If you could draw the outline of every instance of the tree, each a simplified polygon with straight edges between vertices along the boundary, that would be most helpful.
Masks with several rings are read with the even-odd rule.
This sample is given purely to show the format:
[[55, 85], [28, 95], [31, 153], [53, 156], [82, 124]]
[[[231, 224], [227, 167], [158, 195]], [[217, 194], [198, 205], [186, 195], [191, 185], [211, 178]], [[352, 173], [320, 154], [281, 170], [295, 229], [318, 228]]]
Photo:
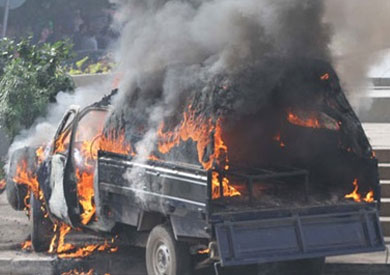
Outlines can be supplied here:
[[2, 127], [6, 129], [11, 140], [23, 129], [30, 128], [36, 119], [45, 114], [48, 103], [55, 102], [55, 97], [58, 92], [73, 90], [74, 87], [71, 79], [64, 71], [61, 65], [70, 55], [70, 49], [67, 43], [59, 41], [54, 44], [33, 45], [30, 39], [25, 39], [16, 44], [12, 40], [4, 39], [0, 41], [0, 107], [0, 123]]

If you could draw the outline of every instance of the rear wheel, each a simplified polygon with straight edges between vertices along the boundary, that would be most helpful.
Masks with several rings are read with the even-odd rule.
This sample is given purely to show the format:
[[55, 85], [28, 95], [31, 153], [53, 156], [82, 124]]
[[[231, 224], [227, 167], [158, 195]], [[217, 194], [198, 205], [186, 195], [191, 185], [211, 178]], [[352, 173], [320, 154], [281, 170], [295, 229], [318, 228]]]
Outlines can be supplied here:
[[35, 197], [31, 191], [30, 197], [31, 217], [30, 215], [31, 231], [31, 240], [34, 251], [39, 252], [43, 252], [48, 251], [53, 234], [53, 224], [49, 218], [45, 216], [42, 203], [39, 199]]
[[191, 274], [192, 268], [190, 258], [189, 250], [187, 245], [183, 243], [177, 242], [170, 227], [166, 225], [157, 225], [151, 232], [148, 239], [146, 247], [146, 264], [148, 275], [187, 275]]

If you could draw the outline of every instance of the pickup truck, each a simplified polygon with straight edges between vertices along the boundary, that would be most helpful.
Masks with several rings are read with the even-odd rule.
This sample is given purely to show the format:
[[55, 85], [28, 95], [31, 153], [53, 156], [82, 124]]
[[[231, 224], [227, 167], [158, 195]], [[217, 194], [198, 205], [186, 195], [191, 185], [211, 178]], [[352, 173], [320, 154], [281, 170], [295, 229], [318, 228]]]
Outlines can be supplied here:
[[[22, 210], [29, 204], [32, 227], [32, 246], [37, 251], [47, 251], [52, 235], [52, 224], [58, 221], [64, 222], [72, 227], [106, 234], [115, 232], [120, 225], [136, 244], [146, 247], [146, 267], [149, 275], [177, 275], [190, 274], [194, 267], [213, 265], [217, 274], [224, 268], [251, 267], [252, 274], [259, 274], [272, 265], [273, 274], [321, 274], [325, 257], [338, 255], [379, 251], [385, 248], [379, 220], [380, 192], [376, 161], [358, 119], [349, 105], [340, 88], [332, 96], [328, 110], [318, 115], [327, 118], [324, 127], [307, 127], [296, 113], [287, 113], [287, 119], [284, 123], [293, 130], [290, 138], [277, 136], [272, 139], [277, 151], [284, 152], [295, 136], [314, 132], [326, 136], [327, 141], [332, 142], [335, 135], [344, 140], [360, 141], [349, 143], [351, 147], [334, 149], [342, 156], [346, 169], [329, 180], [344, 181], [350, 184], [335, 184], [320, 188], [315, 183], [328, 175], [316, 171], [322, 167], [339, 170], [341, 164], [335, 159], [324, 161], [311, 159], [299, 167], [284, 165], [241, 166], [232, 164], [229, 169], [221, 169], [216, 166], [206, 169], [200, 164], [175, 161], [154, 157], [140, 161], [118, 131], [114, 136], [120, 149], [107, 146], [97, 146], [104, 136], [110, 136], [101, 125], [111, 113], [110, 95], [97, 103], [82, 109], [72, 106], [61, 121], [51, 144], [46, 146], [42, 157], [39, 148], [23, 148], [12, 154], [7, 181], [7, 193], [9, 202], [15, 209]], [[31, 173], [35, 175], [42, 193], [35, 192], [18, 177], [18, 168], [24, 160]], [[360, 166], [357, 172], [360, 179], [369, 178], [371, 191], [366, 197], [358, 193], [358, 181], [345, 175]], [[332, 78], [338, 83], [334, 72], [326, 66], [327, 76], [318, 75], [322, 81]], [[322, 200], [318, 198], [332, 188], [337, 189], [338, 199], [334, 195]], [[234, 187], [230, 191], [226, 192], [226, 178]], [[342, 105], [343, 117], [337, 117], [338, 105]], [[85, 174], [93, 176], [86, 181], [81, 181]], [[78, 168], [81, 161], [85, 163], [83, 171]], [[84, 188], [90, 191], [89, 196], [82, 192]], [[30, 204], [25, 198], [30, 193]], [[339, 127], [346, 127], [347, 131], [341, 131]], [[324, 152], [328, 157], [333, 155], [329, 152]], [[353, 165], [346, 163], [350, 158]], [[340, 122], [334, 124], [333, 119]]]

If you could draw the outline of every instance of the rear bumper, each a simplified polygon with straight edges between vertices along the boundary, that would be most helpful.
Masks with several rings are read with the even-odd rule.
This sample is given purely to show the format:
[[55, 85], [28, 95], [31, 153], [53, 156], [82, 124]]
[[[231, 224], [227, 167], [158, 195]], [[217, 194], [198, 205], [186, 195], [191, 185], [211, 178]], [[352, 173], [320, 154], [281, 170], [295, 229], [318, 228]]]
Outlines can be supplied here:
[[380, 251], [385, 249], [377, 208], [372, 206], [362, 205], [335, 206], [289, 210], [283, 210], [260, 212], [248, 212], [224, 214], [214, 216], [214, 225], [221, 263], [224, 266], [242, 265], [300, 259]]

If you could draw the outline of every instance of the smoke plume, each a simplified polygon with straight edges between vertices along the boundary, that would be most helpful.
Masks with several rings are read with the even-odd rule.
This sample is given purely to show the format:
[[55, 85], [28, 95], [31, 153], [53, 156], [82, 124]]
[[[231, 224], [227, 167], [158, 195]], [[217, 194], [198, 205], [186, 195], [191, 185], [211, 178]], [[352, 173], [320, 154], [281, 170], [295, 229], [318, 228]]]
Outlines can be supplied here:
[[[71, 105], [76, 105], [82, 108], [88, 106], [88, 105], [100, 100], [104, 95], [108, 93], [109, 89], [106, 84], [102, 85], [102, 83], [96, 83], [96, 86], [84, 87], [76, 89], [74, 93], [65, 92], [59, 92], [56, 97], [56, 103], [53, 103], [48, 106], [48, 112], [46, 116], [38, 118], [34, 125], [29, 129], [23, 130], [19, 135], [15, 137], [14, 141], [10, 147], [9, 152], [10, 157], [14, 151], [25, 146], [39, 146], [49, 144], [55, 133], [62, 118]], [[105, 90], [103, 87], [107, 86]]]
[[371, 67], [377, 63], [383, 56], [379, 52], [379, 51], [390, 47], [390, 36], [385, 33], [390, 27], [390, 1], [374, 0], [369, 1], [361, 0], [345, 0], [341, 1], [335, 0], [328, 0], [324, 2], [326, 6], [325, 21], [332, 25], [333, 37], [331, 47], [334, 58], [334, 63], [340, 77], [342, 83], [350, 99], [355, 107], [366, 107], [364, 106], [359, 106], [359, 97], [364, 96], [368, 89], [367, 75]]
[[[114, 115], [110, 121], [124, 128], [138, 154], [136, 158], [145, 159], [150, 155], [156, 142], [158, 128], [165, 119], [181, 113], [190, 98], [197, 97], [199, 102], [210, 100], [210, 92], [217, 87], [235, 85], [240, 92], [235, 94], [235, 99], [221, 94], [221, 102], [229, 102], [228, 111], [245, 114], [254, 112], [264, 104], [285, 71], [284, 63], [275, 60], [300, 60], [319, 59], [334, 62], [344, 84], [353, 95], [352, 88], [363, 82], [370, 66], [378, 59], [371, 52], [387, 46], [389, 37], [381, 35], [389, 24], [390, 3], [380, 0], [317, 1], [313, 0], [175, 0], [111, 0], [117, 7], [113, 27], [120, 31], [121, 36], [115, 49], [118, 74], [122, 76], [118, 95], [114, 101]], [[73, 95], [60, 93], [57, 98], [58, 103], [50, 106], [47, 117], [39, 119], [32, 129], [24, 131], [15, 141], [10, 151], [22, 146], [46, 143], [53, 134], [61, 117], [70, 104], [85, 105], [95, 102], [107, 91], [99, 87], [92, 94], [80, 89]], [[133, 125], [142, 125], [144, 129], [142, 137], [136, 134]]]
[[[198, 93], [200, 98], [207, 99], [210, 92], [220, 76], [230, 76], [226, 79], [238, 80], [246, 89], [233, 107], [248, 112], [264, 103], [265, 96], [273, 90], [283, 69], [281, 63], [270, 62], [270, 59], [314, 58], [330, 61], [330, 53], [328, 47], [330, 40], [329, 26], [323, 23], [324, 7], [321, 1], [301, 0], [285, 1], [263, 0], [248, 0], [236, 1], [232, 0], [164, 1], [150, 0], [146, 1], [136, 0], [126, 1], [114, 0], [120, 12], [116, 17], [116, 27], [121, 29], [122, 36], [117, 51], [118, 70], [124, 74], [120, 86], [120, 94], [116, 99], [115, 105], [116, 119], [146, 126], [146, 132], [140, 140], [136, 140], [135, 146], [139, 159], [145, 159], [151, 152], [155, 143], [158, 127], [164, 119], [180, 112], [187, 99]], [[134, 129], [126, 129], [134, 143]]]

